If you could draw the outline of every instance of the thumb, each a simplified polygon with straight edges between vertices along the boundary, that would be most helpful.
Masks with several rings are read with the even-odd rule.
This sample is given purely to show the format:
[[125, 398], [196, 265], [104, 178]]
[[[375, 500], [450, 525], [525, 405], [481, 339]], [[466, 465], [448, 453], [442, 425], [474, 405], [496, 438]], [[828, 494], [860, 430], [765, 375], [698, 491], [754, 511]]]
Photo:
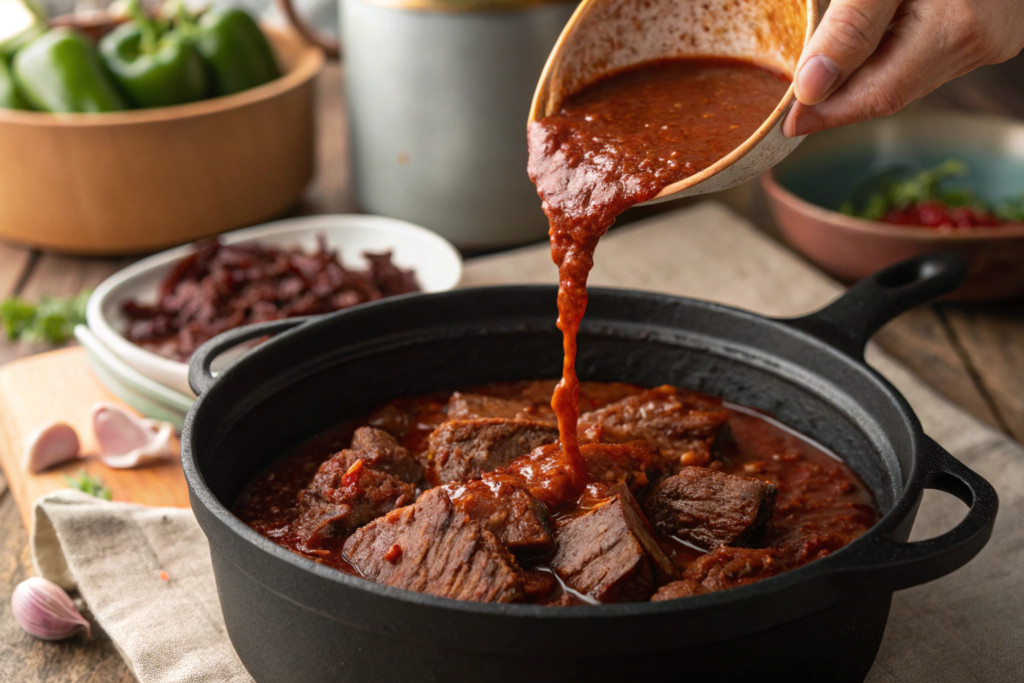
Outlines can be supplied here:
[[861, 66], [879, 45], [900, 4], [900, 0], [833, 0], [804, 51], [797, 68], [794, 81], [796, 98], [804, 105], [812, 105], [821, 102], [842, 85], [849, 76]]

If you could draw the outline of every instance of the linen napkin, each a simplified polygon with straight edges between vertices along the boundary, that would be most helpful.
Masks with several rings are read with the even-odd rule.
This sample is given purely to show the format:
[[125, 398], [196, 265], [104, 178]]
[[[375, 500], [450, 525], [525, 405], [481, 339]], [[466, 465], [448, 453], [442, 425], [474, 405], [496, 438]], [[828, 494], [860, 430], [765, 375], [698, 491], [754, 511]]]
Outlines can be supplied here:
[[[142, 683], [190, 681], [245, 681], [250, 680], [230, 647], [219, 611], [206, 540], [188, 511], [106, 503], [71, 492], [58, 492], [37, 502], [32, 543], [37, 571], [69, 588], [76, 585], [99, 623], [109, 633]], [[867, 358], [906, 395], [930, 435], [997, 488], [1002, 505], [991, 542], [972, 563], [944, 579], [897, 593], [881, 649], [868, 679], [871, 683], [906, 682], [1021, 681], [1024, 674], [1024, 529], [1017, 523], [1024, 515], [1024, 447], [959, 410], [874, 346]], [[598, 247], [591, 284], [643, 289], [707, 299], [776, 316], [801, 315], [822, 306], [842, 292], [838, 286], [718, 203], [707, 202], [611, 232]], [[556, 282], [556, 274], [546, 244], [467, 262], [462, 286], [523, 282]], [[914, 539], [928, 538], [949, 529], [962, 517], [964, 506], [940, 494], [927, 496], [914, 528]]]

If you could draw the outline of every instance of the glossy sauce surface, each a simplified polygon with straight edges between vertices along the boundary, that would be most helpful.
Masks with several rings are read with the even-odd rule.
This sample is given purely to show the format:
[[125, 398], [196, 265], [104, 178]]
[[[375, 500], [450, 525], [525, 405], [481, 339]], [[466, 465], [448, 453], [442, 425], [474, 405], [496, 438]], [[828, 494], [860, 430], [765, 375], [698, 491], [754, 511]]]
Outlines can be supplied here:
[[558, 325], [563, 334], [564, 361], [562, 379], [551, 402], [558, 418], [563, 452], [581, 489], [584, 484], [576, 436], [578, 384], [575, 368], [577, 333], [587, 305], [587, 281], [598, 241], [627, 208], [654, 198], [665, 186], [704, 170], [743, 143], [769, 117], [789, 87], [789, 79], [750, 63], [731, 59], [680, 59], [649, 63], [607, 77], [565, 100], [559, 112], [528, 124], [529, 175], [536, 185], [549, 221], [552, 257], [559, 269]]
[[[724, 548], [719, 551], [766, 552], [788, 570], [825, 556], [859, 537], [880, 518], [871, 492], [846, 464], [823, 448], [756, 411], [690, 392], [727, 413], [722, 433], [710, 469], [771, 482], [779, 491], [774, 514], [752, 550]], [[297, 525], [299, 492], [309, 485], [321, 464], [338, 451], [348, 447], [355, 428], [367, 424], [391, 433], [409, 450], [425, 459], [430, 433], [448, 420], [449, 392], [392, 401], [362, 419], [342, 425], [304, 443], [280, 459], [250, 485], [235, 505], [234, 514], [261, 534], [299, 554], [348, 573], [357, 574], [341, 550], [346, 538], [335, 539], [314, 550], [305, 546]], [[548, 605], [590, 604], [594, 602], [567, 589], [548, 565], [551, 555], [519, 559], [526, 576], [528, 601]], [[518, 400], [528, 404], [523, 416], [550, 422], [553, 418], [549, 404], [555, 380], [501, 383], [463, 390], [468, 393]], [[644, 388], [632, 384], [582, 382], [580, 408], [586, 414], [645, 392]], [[683, 576], [700, 561], [720, 563], [727, 573], [729, 565], [698, 547], [657, 532], [657, 543]], [[551, 520], [554, 529], [600, 505], [605, 492], [592, 484], [578, 497], [552, 511]], [[535, 495], [543, 495], [545, 485], [557, 500], [565, 486], [564, 477], [542, 466], [534, 470]], [[740, 573], [729, 577], [723, 588], [750, 582]], [[518, 460], [551, 463], [540, 457], [544, 447]], [[640, 482], [633, 488], [637, 499], [642, 501], [647, 482]]]

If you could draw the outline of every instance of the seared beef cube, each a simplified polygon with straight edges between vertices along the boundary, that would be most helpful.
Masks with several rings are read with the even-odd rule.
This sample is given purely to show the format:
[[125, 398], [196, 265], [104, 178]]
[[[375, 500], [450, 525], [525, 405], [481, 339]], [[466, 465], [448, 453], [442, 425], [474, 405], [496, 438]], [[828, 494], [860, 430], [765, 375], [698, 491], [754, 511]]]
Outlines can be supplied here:
[[669, 386], [662, 386], [625, 399], [580, 416], [579, 429], [581, 438], [597, 443], [620, 443], [643, 440], [664, 458], [671, 461], [672, 470], [687, 465], [707, 465], [710, 461], [710, 448], [718, 431], [727, 419], [727, 413], [717, 401], [694, 392], [688, 392]]
[[524, 598], [523, 576], [513, 557], [495, 536], [469, 515], [457, 509], [443, 489], [435, 488], [424, 493], [414, 505], [401, 508], [361, 528], [347, 540], [343, 548], [346, 558], [365, 578], [387, 585], [449, 598], [485, 602], [522, 602]]
[[408, 483], [416, 484], [422, 480], [425, 472], [423, 467], [415, 455], [405, 448], [390, 433], [371, 427], [361, 427], [354, 432], [350, 449], [357, 452], [367, 466], [392, 475]]
[[555, 442], [559, 436], [557, 427], [534, 422], [516, 421], [497, 418], [484, 418], [471, 420], [455, 420], [444, 423], [431, 434], [429, 441], [431, 458], [439, 481], [443, 483], [471, 479], [502, 466], [542, 445]]
[[529, 570], [524, 572], [524, 590], [527, 600], [534, 602], [539, 601], [550, 596], [558, 584], [555, 576], [549, 572], [537, 570]]
[[393, 476], [367, 467], [355, 452], [346, 450], [337, 454], [322, 464], [310, 485], [298, 494], [299, 506], [303, 511], [297, 523], [297, 527], [306, 547], [310, 549], [321, 548], [329, 539], [346, 537], [361, 526], [399, 507], [410, 504], [415, 500], [415, 487]]
[[620, 444], [583, 444], [580, 448], [580, 453], [585, 465], [588, 481], [607, 484], [625, 483], [631, 491], [638, 492], [648, 485], [647, 471], [658, 471], [660, 463], [647, 444], [641, 441]]
[[777, 552], [769, 549], [754, 549], [721, 547], [713, 552], [701, 557], [684, 573], [682, 580], [664, 585], [650, 600], [659, 601], [729, 589], [774, 576], [786, 570], [786, 565], [780, 560]]
[[649, 600], [653, 602], [670, 600], [704, 594], [711, 592], [698, 581], [691, 579], [682, 579], [664, 585], [663, 584]]
[[[516, 459], [508, 465], [482, 477], [488, 481], [500, 478], [516, 482], [527, 488], [531, 495], [545, 503], [550, 512], [574, 500], [580, 495], [568, 470], [559, 445], [555, 443], [543, 446], [528, 454]], [[584, 463], [588, 480], [600, 484], [605, 487], [624, 482], [633, 492], [641, 490], [648, 484], [647, 469], [656, 469], [655, 458], [648, 447], [641, 441], [628, 444], [585, 444], [580, 447], [580, 453]]]
[[773, 514], [777, 491], [771, 483], [748, 477], [728, 474], [702, 467], [685, 467], [677, 475], [657, 481], [644, 498], [644, 509], [649, 519], [659, 531], [711, 551], [720, 546], [746, 546], [769, 521]]
[[558, 547], [550, 562], [550, 566], [567, 586], [602, 603], [638, 601], [646, 600], [655, 592], [655, 575], [674, 578], [674, 569], [671, 562], [660, 549], [628, 490], [623, 483], [613, 487], [615, 494], [593, 508], [559, 526], [556, 535]]
[[512, 420], [540, 422], [555, 425], [557, 421], [550, 406], [545, 404], [538, 405], [529, 400], [504, 398], [478, 394], [465, 394], [455, 391], [448, 402], [448, 419], [459, 420], [482, 418], [502, 418]]
[[554, 547], [554, 539], [549, 527], [546, 509], [543, 503], [531, 496], [527, 490], [519, 484], [499, 478], [488, 478], [484, 481], [476, 480], [448, 484], [443, 487], [457, 508], [480, 522], [516, 555], [540, 555], [551, 551]]

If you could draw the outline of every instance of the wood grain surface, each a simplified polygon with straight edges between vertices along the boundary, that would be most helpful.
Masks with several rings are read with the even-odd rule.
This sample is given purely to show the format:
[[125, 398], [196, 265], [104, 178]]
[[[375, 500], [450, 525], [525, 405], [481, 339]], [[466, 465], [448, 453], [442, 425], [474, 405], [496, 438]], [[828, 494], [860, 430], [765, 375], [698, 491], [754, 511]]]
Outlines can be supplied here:
[[[1024, 305], [1019, 303], [990, 306], [929, 305], [910, 311], [883, 328], [875, 339], [946, 397], [982, 421], [1020, 440], [1024, 440]], [[21, 631], [11, 618], [8, 597], [16, 584], [31, 574], [26, 534], [17, 507], [0, 476], [0, 681], [125, 682], [134, 679], [104, 634], [57, 644], [37, 641]], [[304, 198], [291, 215], [355, 211], [348, 170], [346, 129], [340, 85], [343, 70], [333, 62], [322, 72], [318, 85], [318, 111], [317, 172]], [[33, 297], [44, 293], [70, 295], [83, 285], [92, 286], [126, 262], [120, 259], [77, 259], [46, 255], [0, 244], [0, 297], [19, 292]], [[967, 110], [1024, 118], [1024, 58], [1020, 57], [1005, 64], [982, 68], [937, 90], [916, 106], [941, 110]], [[777, 234], [756, 182], [716, 196], [770, 234]], [[39, 351], [0, 341], [0, 363]], [[635, 210], [624, 216], [624, 222], [667, 209], [663, 206]]]
[[[90, 374], [84, 349], [72, 347], [23, 358], [0, 368], [0, 461], [7, 484], [27, 529], [30, 525], [32, 505], [39, 497], [67, 487], [64, 478], [84, 469], [91, 475], [102, 479], [116, 500], [165, 507], [189, 507], [188, 491], [179, 461], [175, 460], [133, 469], [113, 469], [102, 464], [90, 423], [89, 409], [98, 402], [121, 403]], [[79, 435], [83, 457], [36, 474], [23, 470], [23, 453], [27, 438], [37, 426], [49, 420], [58, 420], [71, 425]], [[175, 438], [174, 449], [179, 448]]]

